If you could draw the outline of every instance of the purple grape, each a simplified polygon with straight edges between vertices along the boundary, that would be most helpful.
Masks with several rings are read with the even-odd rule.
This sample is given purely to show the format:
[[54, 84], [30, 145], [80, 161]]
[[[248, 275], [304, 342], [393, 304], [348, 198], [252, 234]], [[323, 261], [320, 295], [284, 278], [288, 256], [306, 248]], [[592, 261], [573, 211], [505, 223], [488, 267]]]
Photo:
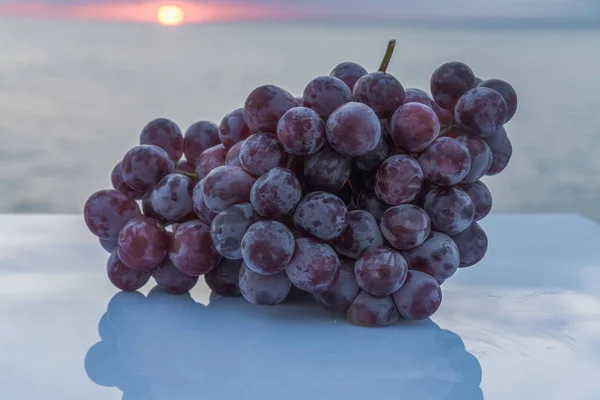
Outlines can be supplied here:
[[158, 181], [175, 170], [175, 164], [169, 157], [166, 151], [159, 147], [154, 145], [139, 145], [128, 151], [122, 162], [122, 176], [125, 183], [129, 186], [137, 191], [146, 192], [152, 189]]
[[472, 266], [476, 264], [483, 259], [487, 251], [488, 245], [488, 238], [484, 231], [478, 223], [474, 222], [471, 226], [459, 234], [451, 237], [458, 247], [460, 254], [460, 261], [459, 268], [464, 268]]
[[225, 165], [229, 165], [240, 166], [241, 168], [241, 162], [239, 157], [244, 141], [240, 141], [232, 146], [228, 151], [225, 158]]
[[92, 233], [102, 239], [116, 239], [120, 231], [127, 222], [133, 218], [141, 216], [140, 210], [136, 202], [128, 198], [120, 192], [115, 190], [102, 190], [91, 195], [86, 202], [84, 208], [84, 218], [87, 226]]
[[326, 126], [326, 134], [329, 142], [333, 149], [342, 154], [349, 157], [359, 157], [375, 149], [379, 141], [381, 134], [381, 124], [376, 114], [367, 106], [363, 104], [355, 102], [351, 102], [343, 105], [334, 111], [328, 119]]
[[322, 240], [331, 240], [336, 238], [341, 235], [348, 225], [348, 212], [346, 206], [343, 201], [334, 195], [325, 192], [317, 191], [306, 195], [299, 203], [293, 215], [294, 225], [300, 230]]
[[330, 75], [342, 80], [352, 91], [354, 87], [356, 82], [363, 76], [368, 74], [368, 72], [365, 68], [358, 64], [353, 62], [343, 62], [335, 67], [331, 72]]
[[285, 159], [285, 153], [279, 144], [276, 135], [269, 133], [256, 133], [247, 138], [241, 148], [239, 156], [240, 162], [243, 168], [250, 173], [257, 176], [262, 175], [273, 168], [283, 166]]
[[463, 190], [470, 198], [474, 206], [474, 221], [479, 221], [486, 217], [491, 211], [493, 202], [491, 193], [487, 186], [482, 181], [477, 181], [471, 184], [462, 184], [458, 187]]
[[501, 128], [493, 135], [485, 140], [491, 150], [493, 157], [492, 165], [487, 173], [488, 176], [496, 175], [503, 171], [507, 166], [512, 156], [513, 149], [510, 141], [504, 128]]
[[493, 156], [491, 150], [485, 141], [474, 136], [468, 135], [463, 135], [455, 139], [467, 147], [471, 160], [471, 166], [469, 172], [461, 182], [462, 183], [472, 183], [483, 177], [489, 170], [492, 164]]
[[475, 78], [475, 82], [476, 86], [478, 86], [484, 81], [481, 78], [476, 76]]
[[242, 264], [242, 260], [233, 260], [223, 259], [220, 264], [205, 275], [205, 281], [209, 288], [215, 293], [221, 296], [228, 297], [237, 297], [241, 295], [239, 288], [239, 272]]
[[369, 212], [378, 222], [384, 213], [390, 206], [382, 202], [373, 191], [362, 191], [359, 195], [357, 201], [357, 207], [362, 210]]
[[211, 242], [210, 227], [202, 221], [195, 220], [181, 224], [170, 238], [168, 250], [170, 260], [177, 269], [183, 273], [190, 276], [199, 276], [207, 273], [221, 262], [222, 257]]
[[355, 101], [365, 104], [371, 108], [376, 113], [379, 118], [388, 118], [404, 103], [405, 97], [405, 92], [403, 87], [399, 81], [393, 76], [387, 73], [378, 71], [362, 76], [356, 83], [353, 89], [353, 93]]
[[303, 98], [302, 96], [295, 96], [295, 100], [297, 101], [299, 107], [303, 107], [304, 103]]
[[429, 107], [433, 109], [435, 103], [431, 97], [426, 91], [416, 88], [405, 88], [405, 97], [404, 104], [413, 103], [419, 103]]
[[250, 203], [243, 203], [230, 206], [215, 217], [211, 224], [210, 234], [212, 242], [218, 252], [224, 257], [228, 259], [237, 260], [242, 259], [242, 254], [241, 245], [242, 239], [249, 227], [259, 220], [259, 219]]
[[365, 251], [356, 262], [355, 267], [355, 275], [358, 286], [365, 291], [375, 296], [387, 296], [397, 291], [405, 281], [408, 269], [407, 263], [399, 253], [385, 246], [379, 246]]
[[226, 148], [230, 148], [237, 143], [243, 141], [253, 133], [246, 123], [244, 116], [244, 110], [240, 108], [225, 115], [220, 124], [218, 133], [220, 141]]
[[348, 227], [341, 235], [333, 241], [333, 246], [337, 252], [347, 257], [358, 259], [365, 250], [383, 245], [384, 241], [376, 219], [368, 212], [361, 210], [357, 210], [348, 212]]
[[121, 161], [115, 165], [112, 171], [111, 176], [111, 182], [114, 189], [122, 193], [130, 199], [133, 200], [141, 200], [144, 196], [145, 193], [131, 188], [124, 181], [122, 176], [122, 172]]
[[382, 123], [381, 128], [382, 133], [378, 143], [374, 149], [354, 159], [354, 163], [358, 169], [366, 171], [377, 171], [380, 166], [390, 155], [392, 151], [392, 145], [389, 133]]
[[301, 238], [295, 240], [295, 249], [293, 255], [285, 269], [287, 275], [290, 281], [297, 287], [302, 290], [312, 293], [316, 293], [330, 290], [340, 277], [340, 261], [334, 250], [327, 244], [311, 238]]
[[302, 197], [302, 190], [299, 179], [289, 170], [282, 168], [273, 168], [258, 179], [252, 188], [251, 195], [251, 202], [257, 213], [264, 217], [269, 218], [277, 219], [281, 218], [285, 215], [290, 215], [293, 211]]
[[392, 325], [399, 320], [399, 315], [391, 296], [380, 297], [372, 295], [364, 291], [361, 291], [346, 312], [346, 317], [348, 321], [358, 326], [373, 327], [383, 327]]
[[221, 143], [219, 136], [219, 128], [215, 123], [207, 121], [199, 121], [189, 126], [184, 135], [183, 147], [186, 160], [190, 163], [195, 165], [198, 158], [204, 151]]
[[277, 136], [281, 145], [286, 152], [296, 155], [310, 155], [315, 153], [321, 149], [326, 143], [326, 139], [325, 124], [317, 112], [309, 108], [303, 107], [296, 107], [287, 111], [280, 120], [277, 127]]
[[107, 272], [109, 280], [114, 286], [123, 291], [135, 291], [143, 287], [149, 280], [151, 275], [151, 271], [137, 271], [126, 266], [118, 257], [117, 251], [113, 251], [110, 256], [107, 263]]
[[341, 80], [332, 76], [321, 76], [312, 80], [305, 88], [303, 96], [303, 102], [304, 106], [314, 110], [318, 113], [323, 120], [327, 120], [331, 113], [345, 103], [352, 101], [352, 92], [348, 86]]
[[433, 142], [424, 152], [419, 155], [418, 162], [422, 169], [424, 178], [435, 185], [444, 186], [451, 186], [456, 184], [463, 180], [469, 173], [471, 166], [471, 157], [468, 148], [463, 144], [455, 139], [447, 137], [442, 137]]
[[319, 190], [334, 192], [340, 190], [346, 183], [350, 176], [352, 165], [352, 160], [333, 150], [328, 144], [317, 153], [306, 158], [304, 165], [304, 173], [306, 181], [313, 187]]
[[277, 125], [281, 117], [290, 109], [299, 106], [294, 97], [290, 93], [279, 87], [272, 85], [266, 85], [258, 88], [251, 92], [245, 102], [243, 115], [247, 125], [252, 131], [257, 132], [262, 131], [276, 133]]
[[150, 196], [148, 195], [143, 198], [141, 203], [142, 207], [142, 212], [143, 216], [153, 219], [157, 220], [160, 223], [165, 224], [169, 222], [156, 213], [156, 212], [152, 207], [150, 200]]
[[517, 95], [515, 90], [510, 84], [505, 81], [498, 79], [491, 79], [479, 83], [478, 86], [480, 87], [484, 87], [495, 90], [502, 96], [505, 101], [507, 105], [507, 115], [505, 123], [512, 119], [516, 112], [517, 111], [518, 103]]
[[423, 172], [418, 162], [410, 156], [406, 155], [395, 155], [384, 161], [377, 172], [375, 184], [374, 188], [378, 198], [390, 205], [397, 205], [410, 202], [419, 194], [423, 183]]
[[456, 104], [454, 111], [454, 118], [459, 128], [466, 132], [483, 138], [490, 137], [504, 125], [507, 115], [507, 105], [502, 96], [495, 90], [483, 87], [477, 87], [470, 90], [463, 95]]
[[152, 275], [156, 282], [158, 287], [168, 293], [175, 295], [180, 295], [188, 293], [198, 282], [198, 276], [190, 276], [183, 273], [173, 265], [172, 261], [168, 257], [163, 263], [152, 272]]
[[153, 219], [145, 217], [136, 217], [127, 222], [120, 232], [118, 237], [117, 250], [119, 258], [127, 267], [142, 272], [149, 271], [157, 267], [163, 261], [167, 254], [167, 249], [168, 237], [164, 229], [160, 227], [157, 221]]
[[200, 220], [206, 224], [210, 225], [216, 216], [218, 214], [208, 209], [204, 201], [204, 197], [203, 190], [205, 180], [203, 179], [194, 187], [192, 201], [193, 199], [193, 205], [194, 211]]
[[115, 239], [107, 239], [99, 238], [99, 241], [103, 249], [107, 251], [108, 253], [112, 253], [116, 248], [117, 244], [117, 240]]
[[457, 234], [463, 231], [469, 227], [473, 221], [475, 211], [473, 203], [467, 193], [456, 187], [438, 187], [431, 190], [425, 197], [423, 203], [423, 207], [431, 219], [431, 223], [434, 229], [452, 236]]
[[226, 156], [228, 151], [221, 143], [202, 152], [199, 156], [196, 162], [195, 171], [198, 180], [200, 180], [206, 177], [211, 171], [220, 166], [225, 165]]
[[403, 256], [407, 263], [410, 270], [414, 270], [426, 273], [434, 278], [440, 284], [455, 274], [460, 262], [460, 255], [458, 247], [448, 235], [437, 232], [432, 232], [424, 243], [417, 247], [402, 253]]
[[221, 212], [231, 205], [241, 203], [246, 203], [250, 201], [250, 193], [256, 179], [240, 167], [232, 166], [223, 166], [215, 169], [209, 173], [205, 180], [203, 187], [204, 202], [209, 209], [214, 212]]
[[140, 135], [140, 145], [155, 145], [165, 150], [169, 157], [173, 160], [179, 160], [183, 153], [183, 149], [184, 141], [182, 133], [178, 125], [169, 119], [159, 118], [148, 123], [143, 129]]
[[442, 291], [436, 279], [429, 275], [419, 271], [409, 271], [404, 285], [396, 292], [392, 296], [394, 302], [400, 315], [404, 318], [412, 320], [422, 320], [431, 317], [438, 309], [441, 304], [442, 298]]
[[184, 175], [178, 174], [171, 174], [164, 177], [156, 186], [150, 195], [150, 204], [152, 209], [163, 219], [169, 221], [177, 222], [182, 220], [191, 213], [193, 213], [193, 202], [192, 198], [194, 187], [194, 183], [192, 179]]
[[469, 90], [475, 87], [475, 76], [470, 67], [463, 63], [459, 62], [447, 62], [436, 69], [433, 73], [430, 81], [431, 91], [433, 98], [438, 105], [444, 109], [449, 110], [453, 110], [459, 98]]
[[354, 260], [345, 259], [341, 261], [339, 276], [337, 281], [332, 287], [327, 290], [322, 292], [318, 292], [313, 295], [317, 303], [328, 312], [337, 314], [338, 313], [345, 313], [350, 305], [358, 295], [360, 289], [356, 282], [354, 274]]
[[269, 275], [276, 274], [284, 270], [294, 252], [294, 237], [290, 230], [280, 222], [274, 221], [260, 221], [255, 223], [247, 230], [242, 239], [241, 244], [241, 252], [245, 263], [247, 267], [258, 274]]
[[429, 217], [424, 210], [416, 206], [406, 204], [392, 207], [385, 212], [381, 218], [380, 223], [380, 227], [384, 238], [395, 248], [401, 250], [407, 250], [421, 245], [427, 238], [431, 230], [431, 222]]
[[176, 171], [179, 171], [188, 174], [195, 174], [195, 164], [193, 164], [186, 160], [179, 160], [176, 167]]
[[433, 106], [432, 108], [435, 112], [439, 120], [441, 126], [447, 126], [453, 123], [453, 113], [452, 111], [441, 108], [437, 103], [433, 102]]
[[290, 292], [292, 285], [284, 272], [280, 272], [272, 275], [264, 275], [256, 273], [242, 263], [239, 273], [239, 289], [243, 297], [252, 304], [271, 306], [281, 303], [285, 300]]
[[436, 113], [428, 106], [418, 103], [413, 102], [404, 105], [397, 109], [390, 121], [390, 129], [391, 137], [395, 145], [400, 148], [409, 152], [420, 152], [426, 149], [438, 137], [440, 130], [440, 124]]

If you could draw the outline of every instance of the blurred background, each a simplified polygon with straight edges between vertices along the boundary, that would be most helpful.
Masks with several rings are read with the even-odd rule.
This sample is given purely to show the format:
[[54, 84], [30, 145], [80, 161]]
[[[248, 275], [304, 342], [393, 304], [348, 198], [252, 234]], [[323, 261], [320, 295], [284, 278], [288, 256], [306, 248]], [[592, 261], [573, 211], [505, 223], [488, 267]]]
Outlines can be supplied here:
[[[501, 78], [511, 83], [519, 94], [519, 111], [506, 127], [514, 147], [513, 160], [502, 174], [484, 179], [494, 194], [494, 212], [576, 212], [600, 221], [600, 0], [299, 0], [200, 0], [181, 2], [78, 0], [0, 0], [0, 212], [79, 213], [91, 192], [110, 187], [110, 170], [137, 141], [141, 128], [154, 117], [168, 117], [185, 129], [196, 120], [207, 119], [218, 123], [226, 113], [241, 106], [251, 89], [266, 83], [277, 84], [299, 96], [310, 79], [327, 73], [342, 61], [356, 61], [372, 71], [378, 67], [389, 38], [397, 38], [396, 53], [389, 69], [405, 86], [428, 89], [431, 72], [444, 61], [466, 61], [482, 79]], [[159, 23], [158, 10], [165, 5], [178, 7], [169, 10]]]

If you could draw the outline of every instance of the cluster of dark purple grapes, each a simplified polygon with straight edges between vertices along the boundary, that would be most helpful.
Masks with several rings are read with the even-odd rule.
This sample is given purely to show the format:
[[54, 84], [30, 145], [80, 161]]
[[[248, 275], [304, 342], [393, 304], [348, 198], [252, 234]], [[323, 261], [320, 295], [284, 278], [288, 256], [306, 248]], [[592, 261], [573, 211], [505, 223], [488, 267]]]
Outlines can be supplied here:
[[386, 70], [394, 46], [392, 40], [379, 71], [370, 73], [354, 62], [341, 63], [327, 76], [317, 77], [308, 84], [301, 99], [272, 84], [254, 89], [241, 108], [226, 115], [219, 126], [205, 120], [191, 125], [184, 135], [173, 121], [158, 118], [143, 128], [139, 145], [129, 150], [112, 172], [113, 190], [102, 190], [89, 197], [84, 209], [86, 224], [111, 254], [108, 264], [108, 279], [121, 290], [138, 290], [153, 276], [159, 286], [172, 293], [187, 293], [202, 275], [213, 292], [226, 296], [242, 295], [250, 303], [275, 306], [298, 293], [309, 292], [326, 311], [345, 314], [350, 322], [365, 326], [386, 326], [402, 319], [426, 319], [438, 310], [442, 297], [440, 285], [459, 269], [477, 264], [487, 252], [487, 237], [478, 222], [491, 211], [492, 197], [481, 177], [500, 173], [508, 164], [513, 149], [503, 126], [516, 113], [517, 97], [512, 85], [497, 79], [482, 81], [462, 62], [447, 62], [435, 70], [431, 78], [431, 97], [424, 91], [405, 87]]

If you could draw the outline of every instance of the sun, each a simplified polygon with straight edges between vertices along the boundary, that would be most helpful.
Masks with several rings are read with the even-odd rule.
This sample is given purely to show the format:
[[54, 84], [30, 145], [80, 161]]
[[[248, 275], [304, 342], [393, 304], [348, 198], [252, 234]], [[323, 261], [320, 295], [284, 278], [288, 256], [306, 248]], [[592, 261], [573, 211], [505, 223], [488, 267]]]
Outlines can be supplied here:
[[172, 5], [164, 5], [159, 8], [157, 12], [157, 18], [158, 22], [162, 25], [169, 26], [181, 25], [184, 20], [184, 12], [180, 7]]

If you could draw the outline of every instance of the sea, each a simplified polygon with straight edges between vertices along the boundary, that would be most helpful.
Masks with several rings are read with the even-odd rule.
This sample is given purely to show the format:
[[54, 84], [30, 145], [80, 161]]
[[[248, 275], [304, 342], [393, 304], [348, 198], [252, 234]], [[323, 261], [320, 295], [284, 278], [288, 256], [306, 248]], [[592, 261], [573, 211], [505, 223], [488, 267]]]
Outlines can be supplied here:
[[137, 141], [142, 127], [154, 117], [168, 117], [184, 128], [199, 120], [219, 121], [228, 112], [241, 106], [249, 93], [261, 84], [277, 84], [299, 96], [310, 79], [325, 74], [342, 61], [355, 61], [374, 71], [378, 66], [389, 38], [397, 39], [396, 52], [389, 69], [405, 86], [427, 89], [431, 72], [446, 60], [466, 61], [481, 78], [500, 78], [511, 82], [519, 94], [519, 110], [507, 129], [515, 151], [509, 167], [500, 175], [483, 179], [493, 192], [494, 212], [527, 213], [577, 213], [600, 221], [600, 29], [482, 26], [474, 28], [456, 26], [408, 25], [401, 23], [293, 23], [269, 22], [187, 25], [171, 28], [148, 24], [5, 18], [0, 17], [0, 213], [81, 213], [86, 198], [96, 190], [110, 187], [110, 170]]

